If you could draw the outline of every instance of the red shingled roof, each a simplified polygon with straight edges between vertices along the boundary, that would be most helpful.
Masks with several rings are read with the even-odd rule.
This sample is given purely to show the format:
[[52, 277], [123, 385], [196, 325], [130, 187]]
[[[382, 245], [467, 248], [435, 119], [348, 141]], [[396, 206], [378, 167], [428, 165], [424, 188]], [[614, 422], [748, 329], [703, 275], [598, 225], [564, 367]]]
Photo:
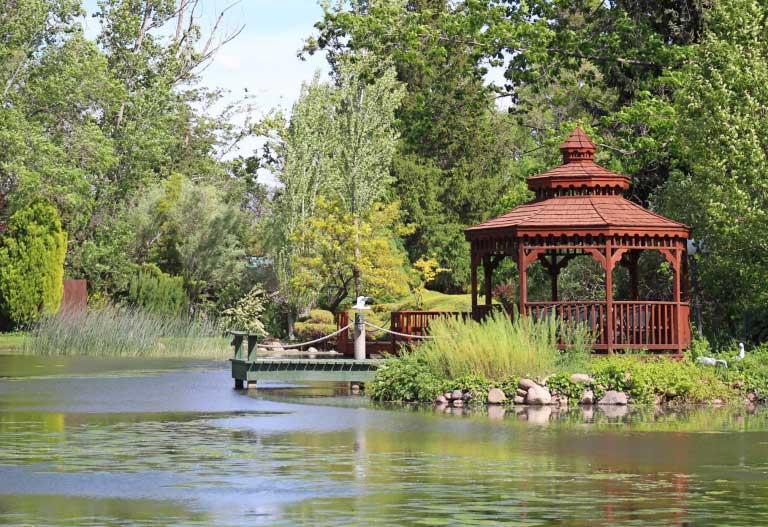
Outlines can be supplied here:
[[577, 126], [561, 145], [559, 149], [564, 150], [574, 148], [589, 150], [593, 152], [597, 149], [589, 137], [585, 134], [581, 128]]
[[[688, 237], [690, 230], [684, 225], [649, 211], [640, 206], [625, 199], [620, 192], [629, 188], [630, 181], [627, 176], [614, 173], [594, 163], [592, 159], [596, 147], [578, 126], [560, 147], [565, 163], [540, 175], [529, 178], [528, 183], [529, 188], [536, 191], [540, 199], [518, 207], [503, 215], [465, 230], [467, 238], [474, 238], [496, 231], [503, 231], [515, 235], [578, 235], [617, 234]], [[578, 195], [568, 195], [571, 189], [578, 191]]]
[[496, 229], [513, 230], [521, 234], [535, 235], [540, 234], [554, 235], [621, 234], [650, 234], [687, 236], [688, 228], [682, 224], [651, 212], [620, 196], [612, 195], [579, 195], [577, 196], [561, 196], [522, 205], [499, 217], [466, 229], [467, 234], [479, 234]]

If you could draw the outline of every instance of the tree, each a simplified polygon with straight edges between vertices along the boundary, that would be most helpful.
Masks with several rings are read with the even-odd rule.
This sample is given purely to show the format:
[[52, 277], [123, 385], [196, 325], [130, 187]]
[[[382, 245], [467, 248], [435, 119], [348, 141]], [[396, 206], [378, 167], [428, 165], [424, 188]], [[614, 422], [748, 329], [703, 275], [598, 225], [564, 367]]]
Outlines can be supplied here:
[[693, 49], [689, 61], [681, 70], [671, 73], [668, 80], [675, 86], [675, 98], [667, 105], [674, 132], [675, 146], [685, 163], [676, 169], [660, 193], [665, 211], [693, 226], [693, 235], [705, 250], [697, 255], [699, 278], [708, 310], [710, 331], [716, 332], [725, 327], [731, 335], [739, 334], [742, 319], [746, 311], [768, 304], [768, 209], [768, 116], [764, 110], [768, 105], [768, 45], [764, 33], [768, 9], [763, 3], [746, 0], [730, 0], [716, 4], [706, 17], [704, 38]]
[[[365, 74], [371, 71], [370, 63], [376, 59], [362, 55], [355, 61], [344, 61], [339, 70], [338, 87], [334, 92], [332, 101], [333, 109], [330, 124], [330, 139], [333, 149], [329, 160], [331, 177], [329, 183], [337, 198], [351, 216], [354, 228], [353, 237], [355, 262], [360, 255], [360, 222], [377, 200], [381, 200], [389, 189], [392, 179], [390, 175], [392, 159], [396, 149], [397, 134], [394, 128], [395, 112], [404, 93], [396, 80], [394, 69], [388, 67], [379, 73], [373, 81], [368, 81]], [[361, 269], [353, 265], [353, 285], [355, 297], [362, 292]]]
[[0, 242], [0, 313], [5, 323], [17, 327], [27, 325], [36, 321], [41, 314], [51, 314], [58, 311], [63, 294], [63, 277], [67, 235], [62, 229], [60, 219], [56, 210], [49, 204], [39, 202], [30, 207], [19, 211], [12, 215]]
[[295, 259], [303, 252], [303, 246], [296, 241], [295, 234], [314, 213], [316, 201], [321, 192], [327, 192], [330, 178], [329, 158], [333, 144], [328, 135], [333, 87], [320, 81], [317, 74], [311, 83], [304, 84], [298, 99], [292, 108], [290, 121], [287, 126], [279, 119], [272, 125], [273, 135], [267, 145], [267, 154], [269, 165], [281, 185], [274, 198], [270, 215], [265, 220], [266, 249], [272, 257], [273, 265], [279, 288], [279, 299], [285, 307], [288, 321], [288, 336], [292, 338], [295, 318], [298, 312], [309, 307], [313, 299], [311, 291], [294, 287], [293, 275]]
[[355, 291], [355, 279], [359, 280], [361, 289], [368, 295], [381, 300], [401, 297], [409, 293], [409, 280], [407, 256], [398, 245], [396, 236], [406, 234], [408, 230], [400, 222], [400, 211], [397, 203], [372, 205], [355, 225], [355, 216], [338, 201], [329, 201], [321, 197], [317, 204], [317, 213], [295, 234], [296, 242], [307, 248], [307, 252], [296, 258], [293, 279], [294, 287], [319, 292], [331, 312], [338, 313], [341, 304]]
[[131, 229], [135, 236], [131, 251], [136, 262], [156, 264], [164, 273], [183, 277], [186, 290], [190, 300], [199, 306], [210, 306], [220, 300], [219, 292], [225, 290], [231, 281], [240, 280], [245, 268], [244, 242], [248, 225], [239, 209], [223, 201], [221, 191], [211, 185], [196, 185], [177, 173], [165, 183], [150, 189], [129, 214]]
[[304, 51], [311, 53], [321, 49], [325, 51], [338, 77], [346, 59], [369, 54], [391, 61], [406, 91], [396, 115], [396, 124], [401, 140], [394, 159], [394, 191], [401, 200], [407, 222], [415, 225], [415, 230], [405, 241], [412, 261], [424, 256], [439, 255], [441, 265], [452, 270], [440, 275], [435, 285], [445, 290], [462, 290], [469, 277], [468, 248], [462, 234], [462, 228], [487, 219], [509, 179], [509, 161], [515, 152], [508, 135], [510, 119], [496, 111], [494, 89], [483, 81], [489, 67], [500, 63], [499, 46], [495, 25], [504, 20], [505, 10], [488, 2], [450, 2], [442, 0], [377, 0], [356, 1], [326, 9], [322, 20], [316, 24], [317, 34], [307, 40]]

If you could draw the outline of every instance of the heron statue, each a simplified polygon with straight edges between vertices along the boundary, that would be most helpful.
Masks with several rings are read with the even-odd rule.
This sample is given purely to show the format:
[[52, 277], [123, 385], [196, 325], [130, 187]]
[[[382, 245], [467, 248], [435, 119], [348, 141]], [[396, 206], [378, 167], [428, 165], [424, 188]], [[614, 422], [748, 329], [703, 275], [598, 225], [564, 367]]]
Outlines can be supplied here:
[[[720, 367], [728, 368], [728, 364], [726, 360], [722, 359], [716, 359], [712, 357], [698, 357], [695, 363], [709, 366]], [[744, 343], [740, 341], [739, 346], [739, 352], [736, 360], [740, 361], [744, 359], [746, 353]]]

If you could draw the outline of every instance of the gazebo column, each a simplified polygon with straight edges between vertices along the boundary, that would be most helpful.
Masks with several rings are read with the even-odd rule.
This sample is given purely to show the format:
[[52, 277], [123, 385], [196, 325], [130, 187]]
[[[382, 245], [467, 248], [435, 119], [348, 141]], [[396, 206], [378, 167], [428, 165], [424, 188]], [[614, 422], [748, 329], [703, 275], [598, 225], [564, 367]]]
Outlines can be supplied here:
[[526, 316], [527, 292], [527, 268], [528, 264], [524, 246], [521, 241], [518, 247], [517, 262], [519, 277], [519, 304], [518, 308], [520, 316]]
[[682, 353], [683, 326], [682, 319], [681, 292], [681, 250], [678, 243], [677, 246], [674, 250], [674, 261], [673, 265], [674, 271], [674, 282], [673, 291], [675, 306], [675, 332], [676, 336], [675, 341], [676, 347], [678, 354]]
[[471, 257], [470, 273], [471, 271], [471, 303], [472, 317], [478, 320], [478, 285], [477, 268], [478, 264], [477, 261], [478, 259], [473, 250]]
[[483, 256], [484, 284], [484, 288], [485, 304], [488, 310], [490, 311], [492, 303], [492, 284], [493, 266], [490, 255]]
[[612, 240], [608, 238], [605, 249], [605, 259], [604, 267], [606, 274], [605, 286], [606, 298], [606, 334], [607, 350], [609, 354], [613, 353], [615, 325], [615, 318], [613, 308], [613, 281], [612, 274], [614, 265], [613, 256]]
[[626, 255], [626, 267], [629, 273], [630, 289], [630, 300], [635, 301], [639, 301], [639, 283], [638, 262], [640, 254], [638, 251], [629, 251]]
[[554, 303], [558, 301], [558, 279], [560, 271], [560, 267], [558, 265], [556, 252], [551, 255], [550, 270], [549, 270], [551, 285], [551, 299]]

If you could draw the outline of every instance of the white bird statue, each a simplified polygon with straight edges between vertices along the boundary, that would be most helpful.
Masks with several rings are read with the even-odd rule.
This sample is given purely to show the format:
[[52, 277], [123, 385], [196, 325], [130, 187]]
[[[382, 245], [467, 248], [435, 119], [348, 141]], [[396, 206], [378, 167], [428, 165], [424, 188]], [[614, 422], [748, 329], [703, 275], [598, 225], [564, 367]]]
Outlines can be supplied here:
[[[698, 357], [695, 362], [703, 365], [728, 368], [728, 364], [726, 360], [722, 359], [716, 359], [712, 357]], [[739, 361], [743, 360], [745, 357], [745, 347], [743, 342], [739, 342], [739, 352], [736, 360]]]
[[358, 296], [356, 299], [356, 303], [352, 307], [353, 310], [365, 310], [370, 309], [366, 304], [367, 301], [370, 300], [370, 297], [362, 296]]
[[723, 359], [717, 359], [710, 357], [699, 357], [696, 359], [696, 363], [699, 364], [718, 367], [721, 366], [725, 368], [729, 368], [728, 367], [727, 361]]

